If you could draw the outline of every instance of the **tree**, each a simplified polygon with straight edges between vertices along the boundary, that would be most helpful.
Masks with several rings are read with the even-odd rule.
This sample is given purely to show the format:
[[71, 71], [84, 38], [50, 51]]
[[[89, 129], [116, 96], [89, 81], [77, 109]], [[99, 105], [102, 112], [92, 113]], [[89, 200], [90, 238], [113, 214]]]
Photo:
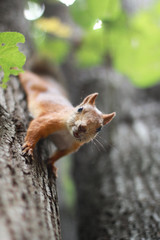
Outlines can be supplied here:
[[73, 72], [73, 61], [69, 66], [65, 67], [67, 76], [71, 81], [70, 86], [78, 91], [73, 92], [73, 98], [78, 101], [80, 97], [81, 93], [99, 92], [100, 94], [97, 99], [97, 103], [104, 112], [116, 111], [117, 115], [111, 124], [102, 131], [101, 135], [97, 139], [101, 144], [96, 143], [97, 149], [92, 143], [88, 146], [84, 146], [81, 150], [74, 155], [74, 167], [73, 172], [76, 185], [77, 195], [77, 212], [79, 224], [78, 231], [78, 235], [79, 239], [84, 240], [105, 239], [103, 240], [116, 239], [137, 239], [159, 239], [159, 234], [160, 226], [159, 222], [160, 218], [160, 207], [159, 203], [160, 191], [159, 184], [160, 180], [159, 169], [159, 113], [159, 85], [148, 89], [137, 89], [132, 85], [121, 75], [110, 68], [103, 67], [80, 71], [75, 68]]
[[[28, 123], [30, 119], [27, 109], [26, 101], [24, 93], [20, 85], [18, 78], [11, 76], [6, 90], [0, 88], [0, 239], [8, 240], [13, 239], [61, 239], [60, 232], [59, 210], [58, 205], [55, 179], [51, 171], [47, 167], [45, 160], [50, 150], [42, 150], [45, 143], [41, 142], [37, 148], [34, 161], [27, 157], [22, 156], [22, 146]], [[7, 0], [5, 1], [0, 1], [0, 13], [1, 17], [0, 26], [0, 31], [17, 31], [23, 33], [26, 38], [26, 43], [22, 50], [26, 55], [29, 60], [33, 50], [29, 36], [29, 28], [23, 17], [24, 1], [20, 0], [16, 0], [13, 2]]]

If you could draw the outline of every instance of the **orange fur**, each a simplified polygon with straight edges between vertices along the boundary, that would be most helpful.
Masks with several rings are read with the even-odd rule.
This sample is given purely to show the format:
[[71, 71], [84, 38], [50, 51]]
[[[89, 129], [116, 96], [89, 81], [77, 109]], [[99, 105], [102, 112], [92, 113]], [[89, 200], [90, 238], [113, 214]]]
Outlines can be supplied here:
[[46, 77], [41, 77], [38, 75], [27, 71], [24, 73], [19, 74], [20, 80], [26, 92], [27, 96], [28, 104], [30, 112], [32, 113], [35, 119], [30, 123], [25, 140], [23, 147], [23, 153], [27, 153], [33, 156], [33, 150], [36, 144], [41, 138], [45, 138], [52, 134], [53, 143], [57, 146], [57, 150], [49, 160], [49, 162], [52, 166], [54, 172], [56, 175], [56, 169], [54, 165], [55, 161], [62, 157], [79, 149], [79, 147], [93, 139], [102, 126], [110, 122], [116, 114], [114, 112], [110, 114], [104, 114], [97, 109], [95, 105], [95, 100], [98, 94], [99, 93], [94, 93], [87, 96], [80, 105], [74, 108], [68, 99], [67, 100], [67, 95], [63, 88], [55, 81], [51, 81]]

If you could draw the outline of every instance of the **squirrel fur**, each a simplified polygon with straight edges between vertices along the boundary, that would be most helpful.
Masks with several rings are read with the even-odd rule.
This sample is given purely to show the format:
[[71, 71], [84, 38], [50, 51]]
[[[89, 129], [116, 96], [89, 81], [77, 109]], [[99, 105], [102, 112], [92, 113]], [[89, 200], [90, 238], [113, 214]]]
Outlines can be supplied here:
[[34, 118], [31, 122], [28, 128], [27, 133], [23, 147], [23, 153], [26, 154], [33, 155], [33, 151], [36, 144], [41, 138], [45, 138], [50, 135], [53, 135], [52, 139], [57, 148], [52, 157], [48, 161], [52, 166], [53, 172], [57, 175], [57, 170], [54, 164], [58, 159], [66, 155], [76, 151], [84, 144], [94, 139], [103, 126], [109, 123], [113, 118], [116, 114], [115, 112], [108, 114], [104, 114], [98, 110], [95, 104], [95, 100], [98, 94], [99, 93], [94, 93], [87, 96], [77, 107], [73, 107], [73, 106], [68, 99], [65, 90], [55, 81], [51, 81], [44, 76], [39, 75], [29, 71], [25, 71], [24, 73], [20, 73], [19, 76], [20, 81], [27, 95], [28, 107]]

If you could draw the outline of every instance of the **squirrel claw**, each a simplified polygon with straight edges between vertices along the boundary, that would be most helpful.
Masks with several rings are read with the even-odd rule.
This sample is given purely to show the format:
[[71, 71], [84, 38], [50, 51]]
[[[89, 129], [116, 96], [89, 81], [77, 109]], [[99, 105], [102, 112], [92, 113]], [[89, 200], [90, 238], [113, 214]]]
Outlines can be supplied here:
[[33, 149], [31, 147], [28, 151], [28, 155], [33, 157]]
[[26, 154], [23, 150], [21, 155], [24, 156]]
[[29, 156], [33, 157], [33, 149], [27, 144], [29, 143], [25, 143], [22, 147], [22, 155], [28, 154]]
[[27, 142], [23, 144], [22, 149], [23, 150], [27, 147], [29, 147]]

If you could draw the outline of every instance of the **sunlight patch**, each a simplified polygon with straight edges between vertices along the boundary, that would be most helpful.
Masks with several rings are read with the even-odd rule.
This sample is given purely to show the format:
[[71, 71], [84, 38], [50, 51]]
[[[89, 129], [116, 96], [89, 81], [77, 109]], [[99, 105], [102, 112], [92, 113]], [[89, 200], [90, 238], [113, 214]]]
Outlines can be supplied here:
[[24, 10], [24, 15], [27, 20], [35, 20], [39, 18], [43, 15], [45, 9], [45, 5], [43, 4], [39, 4], [34, 2], [28, 1], [26, 6]]
[[97, 19], [95, 25], [93, 26], [93, 30], [96, 30], [102, 28], [102, 21], [99, 19]]
[[68, 6], [72, 5], [75, 1], [76, 0], [58, 0], [61, 2], [67, 6]]

